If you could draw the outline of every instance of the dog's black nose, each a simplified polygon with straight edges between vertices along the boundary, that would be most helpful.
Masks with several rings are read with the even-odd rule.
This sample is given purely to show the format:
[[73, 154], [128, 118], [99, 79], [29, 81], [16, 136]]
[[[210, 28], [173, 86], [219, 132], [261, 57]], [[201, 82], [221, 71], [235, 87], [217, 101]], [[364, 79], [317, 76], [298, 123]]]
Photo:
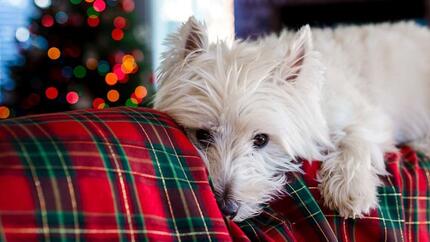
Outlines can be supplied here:
[[226, 200], [228, 201], [224, 201], [220, 202], [220, 208], [223, 214], [228, 217], [233, 218], [236, 216], [239, 209], [239, 207], [238, 203], [232, 200]]

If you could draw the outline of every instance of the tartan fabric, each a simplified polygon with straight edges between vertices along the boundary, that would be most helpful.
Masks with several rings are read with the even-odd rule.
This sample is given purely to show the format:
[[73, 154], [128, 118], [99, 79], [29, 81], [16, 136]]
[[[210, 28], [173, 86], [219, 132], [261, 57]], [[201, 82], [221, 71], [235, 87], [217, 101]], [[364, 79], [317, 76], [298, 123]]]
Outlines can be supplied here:
[[165, 115], [152, 110], [140, 108], [116, 108], [99, 111], [76, 111], [65, 113], [40, 115], [0, 121], [0, 241], [200, 241], [231, 241], [230, 237], [209, 185], [206, 170], [196, 151], [175, 123]]
[[387, 154], [387, 167], [392, 176], [384, 178], [384, 185], [379, 190], [380, 208], [360, 220], [342, 219], [335, 213], [323, 207], [315, 179], [320, 163], [303, 161], [304, 174], [291, 173], [286, 189], [290, 195], [273, 203], [259, 216], [237, 223], [223, 219], [214, 199], [203, 163], [194, 148], [176, 124], [164, 114], [152, 110], [140, 108], [114, 108], [106, 110], [77, 111], [65, 113], [40, 115], [0, 121], [0, 241], [232, 241], [430, 241], [430, 159], [406, 147], [402, 147], [400, 154]]
[[230, 228], [235, 231], [234, 238], [238, 241], [359, 241], [367, 242], [378, 241], [391, 241], [426, 242], [430, 241], [430, 159], [422, 154], [418, 153], [407, 147], [401, 147], [399, 153], [387, 154], [386, 159], [387, 169], [391, 175], [383, 178], [384, 184], [378, 189], [380, 206], [368, 215], [358, 219], [343, 219], [336, 213], [324, 207], [318, 188], [318, 183], [316, 182], [317, 172], [321, 164], [320, 162], [303, 162], [304, 174], [295, 173], [290, 175], [290, 181], [285, 188], [290, 195], [273, 203], [259, 216], [243, 221], [237, 225], [230, 222]]

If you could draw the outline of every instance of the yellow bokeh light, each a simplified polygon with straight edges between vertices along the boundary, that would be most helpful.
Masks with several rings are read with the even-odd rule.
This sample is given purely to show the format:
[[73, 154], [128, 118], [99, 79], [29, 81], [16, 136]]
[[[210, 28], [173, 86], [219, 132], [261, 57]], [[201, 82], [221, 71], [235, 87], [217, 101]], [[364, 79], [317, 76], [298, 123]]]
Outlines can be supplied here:
[[107, 94], [107, 99], [111, 102], [115, 102], [119, 100], [120, 95], [118, 91], [116, 90], [110, 90]]
[[137, 65], [133, 56], [131, 55], [125, 55], [122, 60], [121, 70], [125, 73], [128, 74], [133, 72], [133, 71], [137, 66]]
[[0, 119], [5, 119], [9, 117], [10, 115], [10, 111], [8, 107], [4, 106], [0, 106]]
[[54, 47], [51, 47], [48, 51], [47, 53], [49, 58], [53, 60], [58, 60], [56, 59], [60, 58], [61, 54], [61, 52], [58, 48]]
[[137, 105], [138, 104], [138, 100], [135, 98], [130, 98], [130, 99], [132, 103]]
[[104, 109], [106, 105], [105, 103], [102, 103], [98, 105], [97, 108], [98, 109]]

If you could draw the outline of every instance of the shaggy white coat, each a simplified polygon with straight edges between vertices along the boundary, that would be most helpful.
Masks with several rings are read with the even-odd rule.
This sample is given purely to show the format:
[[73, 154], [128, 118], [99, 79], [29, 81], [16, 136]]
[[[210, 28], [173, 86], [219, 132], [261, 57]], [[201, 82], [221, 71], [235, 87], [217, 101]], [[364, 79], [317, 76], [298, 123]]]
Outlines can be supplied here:
[[[228, 185], [230, 192], [229, 197], [241, 205], [234, 220], [240, 221], [260, 213], [262, 205], [283, 193], [283, 188], [288, 179], [288, 172], [301, 170], [296, 158], [324, 161], [320, 173], [320, 189], [326, 205], [338, 211], [344, 217], [361, 216], [378, 205], [377, 187], [380, 183], [379, 176], [386, 174], [383, 156], [385, 152], [395, 150], [394, 144], [409, 142], [429, 153], [430, 142], [430, 33], [428, 29], [409, 22], [390, 24], [339, 27], [335, 29], [311, 29], [307, 25], [297, 32], [285, 31], [278, 35], [270, 35], [254, 41], [248, 40], [223, 41], [208, 43], [205, 26], [191, 17], [177, 32], [170, 36], [167, 42], [169, 49], [164, 55], [158, 78], [158, 90], [155, 100], [155, 108], [169, 114], [186, 129], [189, 136], [199, 150], [205, 161], [213, 182], [217, 196], [221, 196]], [[195, 137], [196, 129], [206, 129], [212, 132], [214, 143], [206, 148], [200, 147]], [[269, 134], [270, 140], [266, 147], [259, 149], [253, 148], [253, 136], [258, 133]]]

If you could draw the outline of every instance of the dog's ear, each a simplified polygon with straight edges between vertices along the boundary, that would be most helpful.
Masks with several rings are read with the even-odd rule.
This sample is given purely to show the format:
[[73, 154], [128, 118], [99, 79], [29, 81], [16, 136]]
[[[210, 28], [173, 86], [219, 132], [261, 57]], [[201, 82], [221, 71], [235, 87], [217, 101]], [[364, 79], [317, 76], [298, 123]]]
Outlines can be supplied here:
[[283, 74], [284, 79], [288, 81], [292, 81], [296, 80], [300, 73], [307, 56], [312, 49], [312, 36], [310, 26], [306, 25], [299, 30], [295, 36], [289, 49], [286, 58], [286, 62], [284, 62], [283, 71], [282, 76]]
[[166, 51], [162, 53], [162, 70], [176, 65], [184, 61], [189, 61], [195, 56], [207, 50], [208, 42], [206, 26], [198, 21], [194, 17], [190, 17], [178, 30], [178, 31], [171, 34], [166, 38], [165, 46], [167, 47]]
[[183, 27], [184, 29], [184, 58], [191, 54], [196, 54], [200, 53], [206, 49], [208, 42], [206, 26], [198, 21], [193, 17], [190, 17]]

